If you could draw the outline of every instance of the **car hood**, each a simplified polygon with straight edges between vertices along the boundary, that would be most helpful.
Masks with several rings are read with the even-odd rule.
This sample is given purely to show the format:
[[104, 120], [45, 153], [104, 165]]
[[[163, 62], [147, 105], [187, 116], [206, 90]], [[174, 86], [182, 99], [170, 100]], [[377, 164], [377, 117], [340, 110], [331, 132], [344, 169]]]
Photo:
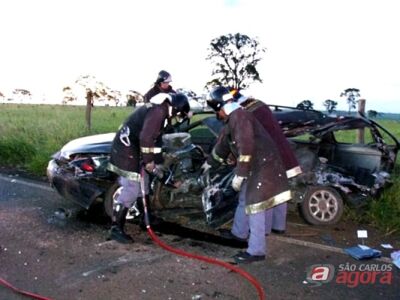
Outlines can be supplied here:
[[114, 139], [116, 133], [107, 133], [105, 134], [101, 134], [83, 137], [72, 140], [63, 146], [60, 152], [60, 156], [69, 159], [71, 155], [82, 153], [96, 153], [101, 154], [106, 153], [110, 153], [113, 139]]
[[[70, 141], [62, 147], [60, 151], [56, 153], [53, 157], [63, 158], [69, 160], [73, 155], [78, 154], [109, 154], [111, 150], [112, 143], [116, 133], [107, 133], [105, 134], [101, 134], [88, 136], [75, 139]], [[223, 126], [223, 122], [218, 120], [213, 116], [197, 122], [194, 126], [198, 126], [198, 123], [202, 124], [208, 127], [211, 132], [217, 137]], [[185, 131], [193, 126], [190, 126], [186, 129], [184, 125], [182, 130]]]

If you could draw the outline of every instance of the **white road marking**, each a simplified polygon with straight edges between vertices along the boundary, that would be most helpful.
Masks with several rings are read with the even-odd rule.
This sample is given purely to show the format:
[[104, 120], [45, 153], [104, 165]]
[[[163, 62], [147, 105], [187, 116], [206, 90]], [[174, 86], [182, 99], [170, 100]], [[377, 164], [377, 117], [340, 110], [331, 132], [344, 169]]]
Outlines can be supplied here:
[[54, 189], [44, 183], [42, 184], [33, 182], [25, 179], [17, 178], [13, 176], [11, 176], [0, 174], [0, 180], [23, 185], [31, 187], [48, 191], [54, 191]]
[[[290, 244], [303, 246], [320, 250], [323, 250], [342, 254], [349, 255], [341, 248], [335, 247], [327, 245], [320, 244], [312, 242], [305, 241], [299, 240], [293, 238], [280, 236], [273, 235], [269, 235], [268, 239], [269, 238], [282, 242], [285, 242]], [[379, 258], [374, 258], [375, 261], [379, 261], [387, 263], [391, 263], [391, 259], [387, 257], [383, 257]]]

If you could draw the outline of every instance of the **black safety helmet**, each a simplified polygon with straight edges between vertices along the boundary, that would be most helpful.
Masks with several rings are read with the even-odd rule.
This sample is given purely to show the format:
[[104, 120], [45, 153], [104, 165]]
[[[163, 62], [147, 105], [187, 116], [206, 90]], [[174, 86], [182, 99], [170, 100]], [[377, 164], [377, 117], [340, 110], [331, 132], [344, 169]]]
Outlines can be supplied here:
[[209, 95], [209, 99], [207, 100], [207, 104], [216, 112], [220, 111], [227, 101], [231, 99], [233, 100], [233, 96], [232, 96], [227, 88], [222, 86], [219, 86], [212, 89]]
[[186, 95], [182, 93], [171, 93], [171, 98], [172, 114], [173, 116], [177, 116], [184, 117], [188, 115], [190, 110], [190, 106], [189, 101]]
[[172, 80], [170, 73], [164, 70], [161, 70], [159, 73], [155, 83], [158, 84], [162, 83], [163, 82], [171, 82]]

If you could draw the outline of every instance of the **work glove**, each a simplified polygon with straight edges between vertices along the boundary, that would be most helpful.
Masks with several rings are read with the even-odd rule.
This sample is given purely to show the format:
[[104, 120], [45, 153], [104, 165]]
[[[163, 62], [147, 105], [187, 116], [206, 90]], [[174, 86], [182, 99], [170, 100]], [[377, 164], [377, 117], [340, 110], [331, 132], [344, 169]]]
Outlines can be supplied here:
[[241, 189], [241, 185], [242, 187], [243, 182], [246, 178], [241, 176], [235, 175], [232, 181], [232, 185], [231, 183], [233, 189], [237, 192], [239, 192]]
[[152, 172], [155, 167], [155, 162], [153, 161], [150, 162], [145, 164], [145, 169], [148, 173], [152, 173]]
[[160, 179], [162, 179], [164, 177], [164, 173], [162, 165], [156, 165], [155, 168], [154, 168], [152, 173], [157, 177]]
[[206, 174], [204, 173], [208, 172], [211, 167], [210, 163], [209, 165], [207, 161], [206, 161], [202, 164], [201, 169], [201, 174]]
[[164, 174], [163, 170], [162, 165], [156, 165], [153, 160], [145, 165], [145, 169], [148, 173], [152, 174], [161, 179], [162, 177], [163, 179]]

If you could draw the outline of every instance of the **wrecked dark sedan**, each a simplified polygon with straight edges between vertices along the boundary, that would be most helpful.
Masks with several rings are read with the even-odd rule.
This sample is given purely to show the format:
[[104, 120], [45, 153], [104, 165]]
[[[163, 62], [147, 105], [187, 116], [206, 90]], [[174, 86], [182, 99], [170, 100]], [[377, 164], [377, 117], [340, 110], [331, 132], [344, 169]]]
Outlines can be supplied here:
[[[362, 115], [358, 116], [333, 117], [314, 110], [305, 110], [271, 105], [274, 114], [279, 122], [284, 133], [289, 140], [304, 172], [291, 181], [293, 196], [292, 207], [299, 209], [301, 214], [308, 223], [316, 225], [336, 224], [341, 218], [345, 204], [356, 206], [364, 204], [369, 197], [375, 197], [391, 183], [390, 176], [395, 164], [399, 143], [393, 135], [380, 125]], [[201, 174], [200, 167], [210, 152], [223, 125], [213, 114], [206, 114], [197, 121], [185, 122], [176, 127], [176, 132], [163, 136], [163, 152], [165, 156], [165, 167], [168, 175], [166, 181], [153, 180], [151, 201], [155, 214], [167, 221], [177, 222], [182, 225], [198, 228], [218, 228], [232, 219], [238, 196], [231, 187], [232, 166], [223, 166], [209, 174]], [[111, 216], [113, 201], [120, 190], [115, 175], [106, 170], [114, 133], [79, 138], [68, 143], [49, 162], [47, 172], [50, 183], [65, 198], [74, 201], [86, 209], [90, 209], [95, 203], [101, 203], [107, 216]], [[353, 137], [363, 131], [366, 143], [354, 143], [354, 138], [349, 143], [349, 136]], [[132, 207], [128, 217], [133, 218], [138, 215], [137, 207]]]

